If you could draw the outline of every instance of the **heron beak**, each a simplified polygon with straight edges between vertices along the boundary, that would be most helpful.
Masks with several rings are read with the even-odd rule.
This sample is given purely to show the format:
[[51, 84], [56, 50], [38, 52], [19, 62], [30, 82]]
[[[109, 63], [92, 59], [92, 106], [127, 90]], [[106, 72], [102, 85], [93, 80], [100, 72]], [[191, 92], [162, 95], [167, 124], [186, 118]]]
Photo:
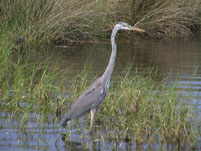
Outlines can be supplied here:
[[139, 32], [146, 32], [144, 30], [136, 27], [131, 26], [130, 29], [131, 30], [133, 30]]

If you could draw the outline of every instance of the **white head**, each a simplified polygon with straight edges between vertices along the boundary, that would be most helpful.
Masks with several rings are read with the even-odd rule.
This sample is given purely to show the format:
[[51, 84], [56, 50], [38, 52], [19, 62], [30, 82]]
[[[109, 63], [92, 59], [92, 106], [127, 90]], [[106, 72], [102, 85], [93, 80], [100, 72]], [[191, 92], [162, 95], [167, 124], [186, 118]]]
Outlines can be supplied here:
[[133, 26], [131, 26], [124, 22], [118, 22], [115, 26], [116, 29], [119, 30], [133, 30], [139, 32], [146, 32], [144, 30]]

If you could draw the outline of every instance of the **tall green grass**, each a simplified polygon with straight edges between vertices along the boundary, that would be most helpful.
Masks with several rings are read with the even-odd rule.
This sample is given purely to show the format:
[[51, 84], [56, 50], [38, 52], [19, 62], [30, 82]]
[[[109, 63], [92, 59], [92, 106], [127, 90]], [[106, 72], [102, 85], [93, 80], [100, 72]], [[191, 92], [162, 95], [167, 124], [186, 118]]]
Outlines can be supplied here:
[[28, 1], [24, 0], [18, 0], [14, 1], [10, 0], [2, 0], [0, 7], [1, 21], [6, 23], [14, 34], [18, 34], [24, 37], [28, 43], [30, 40], [39, 43], [43, 43], [50, 42], [55, 40], [65, 42], [65, 41], [72, 42], [79, 42], [85, 40], [83, 39], [95, 40], [97, 35], [98, 35], [102, 32], [104, 28], [107, 28], [111, 21], [107, 19], [108, 15], [109, 8], [106, 1], [97, 1], [91, 0], [87, 1], [75, 0], [68, 0], [42, 1], [38, 1], [32, 0]]
[[130, 0], [116, 1], [104, 0], [100, 1], [90, 0], [53, 0], [55, 1], [41, 0], [37, 1], [33, 0], [25, 1], [27, 0], [2, 0], [0, 6], [0, 19], [2, 31], [6, 27], [11, 32], [11, 36], [15, 38], [19, 36], [24, 37], [27, 43], [31, 42], [38, 44], [50, 42], [55, 42], [58, 44], [65, 42], [97, 41], [100, 37], [104, 38], [108, 37], [113, 26], [119, 21], [124, 21], [142, 28], [145, 29], [148, 35], [154, 37], [162, 37], [187, 36], [192, 35], [195, 30], [196, 33], [200, 25], [200, 17], [199, 13], [201, 4], [199, 0], [191, 0], [193, 1], [185, 0], [147, 0], [143, 1], [139, 0]]
[[67, 71], [61, 72], [56, 70], [56, 66], [51, 69], [48, 66], [47, 60], [42, 62], [38, 60], [29, 61], [31, 60], [29, 56], [23, 56], [19, 53], [14, 53], [18, 48], [14, 46], [8, 42], [0, 44], [0, 71], [1, 69], [0, 76], [0, 89], [1, 103], [0, 107], [2, 112], [21, 113], [35, 112], [43, 113], [50, 112], [51, 108], [50, 106], [56, 106], [56, 99], [53, 99], [54, 102], [49, 101], [50, 94], [58, 94], [64, 92], [64, 89], [60, 83], [59, 79], [56, 78], [58, 74], [61, 75], [65, 75]]
[[177, 143], [183, 145], [187, 142], [191, 144], [191, 142], [195, 143], [196, 137], [199, 133], [198, 124], [200, 122], [195, 123], [195, 112], [192, 112], [192, 107], [185, 105], [185, 99], [181, 95], [177, 94], [175, 85], [168, 88], [165, 86], [165, 82], [161, 82], [159, 83], [155, 82], [151, 74], [145, 77], [141, 76], [138, 74], [131, 74], [127, 71], [126, 74], [118, 79], [120, 82], [115, 86], [111, 87], [109, 95], [107, 95], [106, 99], [100, 107], [99, 114], [99, 120], [103, 122], [102, 124], [105, 124], [108, 132], [109, 137], [117, 139], [118, 141], [122, 140], [128, 140], [130, 141], [135, 140], [139, 143], [148, 142], [152, 142], [158, 135], [162, 143], [166, 142], [173, 143]]

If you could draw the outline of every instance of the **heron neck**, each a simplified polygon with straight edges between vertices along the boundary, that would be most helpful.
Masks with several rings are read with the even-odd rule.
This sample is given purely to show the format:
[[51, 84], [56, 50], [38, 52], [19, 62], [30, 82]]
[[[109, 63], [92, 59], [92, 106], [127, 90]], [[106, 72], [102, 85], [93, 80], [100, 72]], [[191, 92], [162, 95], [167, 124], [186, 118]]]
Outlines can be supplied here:
[[[110, 80], [113, 70], [116, 57], [116, 48], [115, 37], [118, 30], [119, 29], [114, 28], [112, 32], [111, 39], [112, 50], [110, 58], [109, 63], [102, 77], [103, 77], [104, 81], [108, 82], [106, 83], [109, 84]], [[109, 89], [109, 86], [108, 87]]]

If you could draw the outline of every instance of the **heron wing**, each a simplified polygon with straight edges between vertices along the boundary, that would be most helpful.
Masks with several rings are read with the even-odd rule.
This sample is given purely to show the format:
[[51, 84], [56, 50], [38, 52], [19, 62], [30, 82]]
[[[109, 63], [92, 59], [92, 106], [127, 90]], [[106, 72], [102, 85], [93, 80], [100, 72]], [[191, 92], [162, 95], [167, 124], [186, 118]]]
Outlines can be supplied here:
[[83, 92], [80, 96], [73, 104], [68, 114], [68, 117], [71, 119], [83, 115], [88, 112], [98, 104], [101, 98], [101, 94], [103, 90], [103, 83], [101, 78], [99, 78], [93, 83], [91, 85], [88, 89]]

